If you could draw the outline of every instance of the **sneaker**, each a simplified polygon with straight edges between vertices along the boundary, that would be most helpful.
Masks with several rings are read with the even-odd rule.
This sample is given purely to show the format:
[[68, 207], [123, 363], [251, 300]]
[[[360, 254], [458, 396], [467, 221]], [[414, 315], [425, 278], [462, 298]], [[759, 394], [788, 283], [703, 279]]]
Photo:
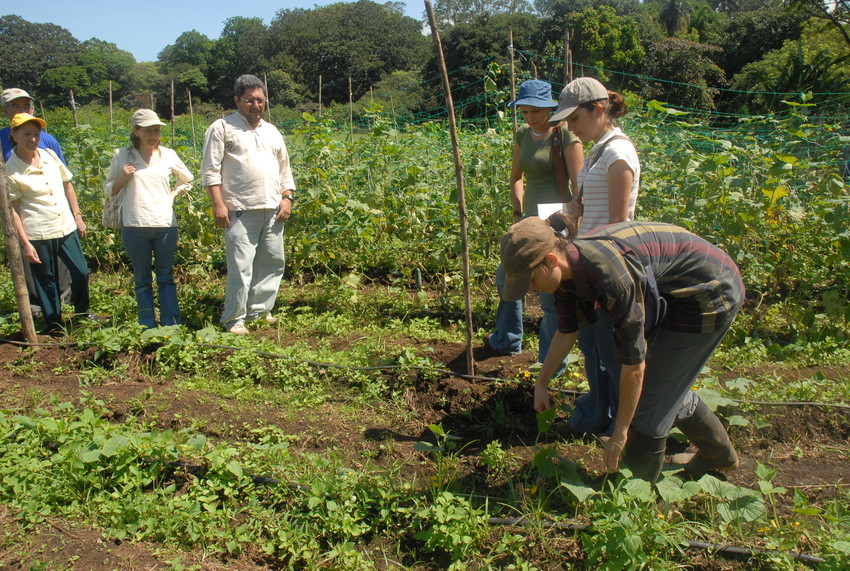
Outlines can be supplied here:
[[228, 332], [237, 335], [247, 335], [249, 332], [242, 322], [238, 322], [233, 325], [227, 329]]
[[278, 318], [273, 316], [269, 313], [266, 313], [264, 317], [265, 321], [270, 325], [274, 326], [275, 325], [279, 322]]

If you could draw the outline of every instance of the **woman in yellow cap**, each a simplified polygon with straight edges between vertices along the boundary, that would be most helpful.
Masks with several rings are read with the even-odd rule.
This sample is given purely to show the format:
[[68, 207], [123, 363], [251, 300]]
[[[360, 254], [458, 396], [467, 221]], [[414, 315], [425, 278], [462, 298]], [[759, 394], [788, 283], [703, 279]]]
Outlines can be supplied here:
[[13, 151], [6, 165], [8, 190], [12, 209], [13, 220], [21, 242], [24, 255], [31, 264], [37, 294], [47, 326], [48, 333], [62, 332], [61, 304], [57, 278], [57, 264], [60, 258], [70, 271], [72, 296], [76, 313], [89, 318], [89, 270], [81, 247], [80, 238], [86, 236], [86, 228], [71, 180], [72, 174], [52, 150], [38, 148], [42, 129], [47, 126], [45, 121], [28, 113], [19, 113], [12, 118], [10, 135]]

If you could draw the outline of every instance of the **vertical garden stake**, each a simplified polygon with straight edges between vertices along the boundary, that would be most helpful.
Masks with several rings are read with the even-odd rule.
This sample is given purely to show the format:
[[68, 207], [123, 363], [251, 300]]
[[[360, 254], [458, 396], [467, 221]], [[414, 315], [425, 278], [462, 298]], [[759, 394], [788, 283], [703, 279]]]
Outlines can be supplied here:
[[175, 114], [174, 91], [174, 83], [173, 78], [170, 82], [170, 103], [171, 143], [171, 147], [175, 147]]
[[113, 97], [112, 84], [112, 80], [109, 80], [108, 91], [109, 110], [110, 124], [110, 134], [113, 130]]
[[196, 139], [195, 124], [194, 122], [193, 105], [191, 92], [189, 88], [187, 88], [187, 93], [189, 109], [192, 138], [193, 154], [193, 158], [197, 158]]
[[472, 349], [472, 321], [470, 291], [470, 272], [465, 195], [463, 175], [463, 167], [461, 161], [457, 128], [455, 114], [447, 70], [438, 29], [432, 6], [430, 0], [424, 0], [426, 11], [431, 29], [435, 53], [439, 68], [443, 87], [445, 95], [455, 166], [457, 186], [459, 216], [462, 248], [465, 308], [467, 347], [467, 371], [469, 375], [475, 375]]
[[[512, 28], [509, 28], [509, 62], [511, 93], [511, 101], [516, 100], [515, 67], [514, 55], [513, 34]], [[515, 105], [512, 109], [513, 127], [513, 134], [515, 138], [518, 127], [517, 109]]]
[[28, 292], [25, 281], [23, 268], [22, 253], [16, 229], [14, 225], [6, 184], [6, 172], [5, 163], [0, 156], [0, 214], [9, 264], [24, 338], [28, 343], [37, 343], [37, 339], [30, 305]]

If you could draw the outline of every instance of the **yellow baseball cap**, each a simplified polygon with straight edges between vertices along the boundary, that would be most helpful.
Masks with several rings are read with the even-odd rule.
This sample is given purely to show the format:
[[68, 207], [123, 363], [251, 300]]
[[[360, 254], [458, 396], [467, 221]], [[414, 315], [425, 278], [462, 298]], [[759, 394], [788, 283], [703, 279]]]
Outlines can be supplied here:
[[11, 121], [11, 128], [15, 129], [19, 127], [28, 122], [34, 121], [39, 124], [42, 129], [46, 128], [47, 124], [43, 119], [34, 116], [28, 113], [19, 113], [14, 115]]

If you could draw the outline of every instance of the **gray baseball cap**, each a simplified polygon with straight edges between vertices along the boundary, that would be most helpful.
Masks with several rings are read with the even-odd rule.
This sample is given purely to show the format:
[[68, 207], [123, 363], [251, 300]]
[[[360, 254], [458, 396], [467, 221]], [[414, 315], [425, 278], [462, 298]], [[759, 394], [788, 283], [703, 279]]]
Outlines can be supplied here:
[[564, 87], [559, 96], [558, 104], [557, 108], [549, 119], [550, 123], [554, 123], [562, 121], [576, 110], [580, 106], [586, 103], [602, 100], [606, 100], [610, 97], [607, 88], [595, 78], [583, 77], [572, 81]]
[[31, 102], [33, 99], [25, 90], [18, 88], [10, 88], [3, 90], [2, 95], [0, 98], [0, 106], [4, 106], [8, 103], [12, 101], [17, 99], [24, 98], [29, 99]]

